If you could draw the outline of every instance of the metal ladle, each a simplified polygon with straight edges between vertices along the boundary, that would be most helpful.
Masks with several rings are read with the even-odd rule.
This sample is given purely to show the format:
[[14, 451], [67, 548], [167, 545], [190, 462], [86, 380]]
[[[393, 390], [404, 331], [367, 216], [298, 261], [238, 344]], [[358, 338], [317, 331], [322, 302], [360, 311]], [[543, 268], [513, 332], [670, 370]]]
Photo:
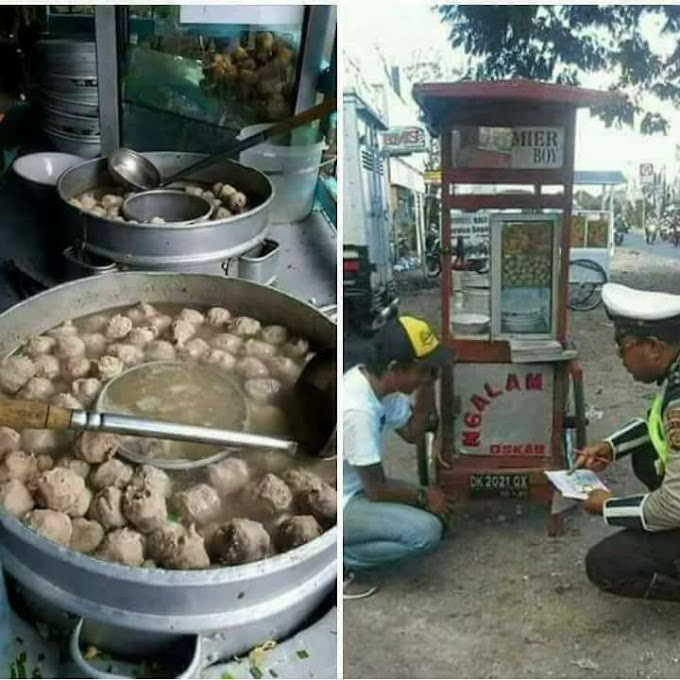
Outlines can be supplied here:
[[240, 152], [262, 143], [266, 140], [321, 118], [333, 112], [336, 108], [336, 99], [333, 97], [316, 106], [265, 129], [231, 145], [225, 150], [201, 160], [164, 179], [154, 164], [142, 155], [130, 149], [120, 147], [107, 158], [108, 170], [112, 177], [120, 183], [129, 185], [141, 191], [147, 191], [168, 186], [179, 179], [212, 165], [217, 161], [235, 156]]
[[230, 448], [199, 460], [165, 459], [145, 457], [121, 448], [118, 455], [136, 463], [149, 464], [162, 468], [178, 470], [195, 468], [218, 462], [232, 453], [234, 447], [280, 450], [292, 454], [297, 453], [299, 441], [309, 455], [319, 455], [332, 436], [335, 428], [335, 385], [336, 349], [318, 352], [306, 365], [296, 382], [286, 409], [289, 416], [293, 415], [292, 430], [298, 441], [224, 429], [176, 423], [130, 415], [81, 410], [73, 410], [35, 401], [1, 399], [0, 404], [0, 425], [18, 430], [31, 429], [85, 430], [226, 446]]

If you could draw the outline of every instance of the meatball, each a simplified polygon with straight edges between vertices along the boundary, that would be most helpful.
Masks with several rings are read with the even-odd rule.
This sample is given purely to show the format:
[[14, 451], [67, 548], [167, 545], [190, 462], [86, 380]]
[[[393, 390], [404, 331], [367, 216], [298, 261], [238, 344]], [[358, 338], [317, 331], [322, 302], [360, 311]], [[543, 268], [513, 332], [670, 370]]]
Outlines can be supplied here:
[[258, 514], [270, 517], [285, 512], [291, 507], [293, 498], [290, 490], [284, 481], [279, 477], [271, 473], [264, 476], [260, 481], [252, 484], [246, 489], [246, 494]]
[[133, 323], [130, 318], [121, 314], [115, 314], [108, 322], [104, 332], [107, 338], [111, 340], [120, 340], [124, 338], [129, 334], [133, 327]]
[[315, 518], [310, 515], [301, 515], [284, 520], [278, 528], [277, 539], [276, 541], [278, 549], [283, 552], [300, 546], [311, 541], [322, 534], [323, 530]]
[[63, 377], [68, 380], [73, 380], [87, 377], [89, 375], [91, 368], [91, 361], [84, 357], [75, 357], [64, 361]]
[[50, 400], [53, 405], [58, 407], [70, 409], [75, 410], [82, 410], [83, 408], [82, 404], [70, 393], [59, 393]]
[[227, 201], [228, 206], [229, 210], [236, 213], [240, 213], [244, 211], [246, 207], [247, 201], [246, 195], [238, 191], [228, 196]]
[[152, 559], [161, 564], [167, 561], [170, 557], [171, 553], [176, 550], [180, 536], [184, 534], [185, 528], [180, 524], [172, 524], [167, 522], [146, 537], [146, 554]]
[[63, 339], [69, 337], [74, 337], [78, 335], [78, 328], [69, 320], [65, 321], [59, 326], [53, 329], [49, 330], [46, 334], [56, 339]]
[[158, 330], [151, 326], [141, 326], [132, 329], [127, 338], [128, 343], [137, 346], [142, 347], [153, 341], [158, 334]]
[[114, 458], [99, 465], [91, 474], [89, 478], [89, 483], [92, 489], [96, 491], [100, 491], [107, 487], [111, 486], [122, 489], [129, 483], [133, 474], [133, 468], [116, 458]]
[[257, 335], [261, 331], [261, 326], [260, 322], [250, 317], [240, 316], [232, 319], [229, 325], [229, 331], [234, 334], [240, 337], [248, 337]]
[[199, 338], [194, 338], [179, 348], [178, 353], [181, 358], [186, 361], [190, 361], [191, 360], [196, 361], [202, 358], [210, 349], [209, 345], [203, 340]]
[[88, 478], [91, 467], [89, 463], [83, 460], [68, 456], [64, 456], [57, 461], [56, 467], [64, 468], [70, 470], [85, 480]]
[[200, 325], [204, 323], [205, 319], [204, 315], [196, 310], [191, 308], [184, 308], [177, 317], [177, 320], [183, 321], [191, 324], [195, 326]]
[[230, 333], [223, 333], [214, 336], [211, 341], [212, 346], [218, 349], [229, 353], [235, 356], [240, 353], [243, 345], [243, 339]]
[[225, 351], [217, 349], [211, 349], [202, 358], [205, 363], [216, 365], [227, 371], [233, 370], [236, 365], [236, 360], [234, 356]]
[[71, 393], [85, 406], [90, 406], [94, 403], [102, 387], [101, 381], [95, 378], [82, 378], [74, 381], [71, 386]]
[[56, 430], [42, 429], [24, 429], [21, 434], [22, 442], [22, 446], [26, 451], [30, 451], [37, 454], [46, 453], [50, 453], [64, 448], [69, 445], [72, 440], [72, 436], [70, 433]]
[[169, 498], [172, 491], [172, 483], [168, 475], [162, 470], [152, 465], [143, 465], [136, 469], [130, 481], [131, 485], [135, 486], [139, 488], [148, 485], [165, 498]]
[[17, 451], [12, 451], [6, 454], [3, 461], [0, 465], [0, 482], [5, 482], [14, 479], [26, 484], [28, 482], [38, 474], [37, 460], [34, 453], [27, 454], [23, 451], [19, 450]]
[[269, 553], [271, 541], [270, 537], [262, 524], [245, 518], [237, 518], [219, 527], [214, 534], [210, 542], [210, 550], [212, 555], [218, 562], [228, 565], [236, 565], [264, 559]]
[[72, 519], [72, 533], [69, 546], [72, 550], [87, 554], [94, 552], [101, 543], [104, 537], [104, 529], [98, 522], [80, 517]]
[[221, 327], [227, 324], [231, 318], [231, 313], [226, 309], [219, 307], [214, 307], [209, 309], [206, 316], [207, 322], [212, 326], [217, 327]]
[[102, 356], [97, 363], [97, 371], [99, 376], [102, 381], [109, 381], [122, 373], [125, 367], [125, 366], [121, 359], [117, 357], [109, 355]]
[[320, 487], [315, 487], [302, 492], [299, 495], [296, 499], [297, 504], [303, 512], [313, 515], [322, 526], [327, 527], [334, 525], [336, 521], [337, 511], [337, 493], [334, 488], [325, 483]]
[[273, 345], [281, 345], [286, 342], [288, 335], [287, 329], [283, 326], [277, 325], [272, 325], [262, 328], [261, 334], [264, 341]]
[[107, 350], [107, 354], [118, 357], [126, 366], [134, 366], [144, 362], [144, 350], [140, 347], [127, 343], [112, 343]]
[[22, 389], [18, 392], [17, 397], [20, 399], [39, 401], [47, 401], [54, 393], [55, 388], [53, 384], [49, 379], [33, 377], [26, 383]]
[[85, 355], [85, 344], [78, 336], [65, 336], [57, 340], [55, 351], [56, 356], [62, 359], [68, 359]]
[[283, 473], [282, 477], [295, 496], [299, 494], [315, 488], [321, 488], [325, 482], [319, 476], [305, 469], [290, 469]]
[[52, 379], [56, 378], [60, 373], [61, 368], [59, 360], [57, 357], [48, 354], [44, 354], [35, 358], [33, 361], [35, 369], [35, 376], [43, 378]]
[[0, 388], [9, 394], [16, 394], [35, 374], [36, 370], [34, 364], [28, 357], [20, 356], [12, 356], [0, 361]]
[[54, 459], [49, 455], [45, 454], [37, 455], [37, 467], [39, 472], [44, 472], [53, 468], [54, 466]]
[[170, 331], [171, 336], [177, 345], [182, 345], [195, 335], [196, 331], [196, 327], [192, 324], [186, 321], [178, 319], [171, 324]]
[[93, 498], [93, 493], [89, 488], [85, 488], [78, 498], [75, 503], [66, 514], [67, 514], [72, 518], [82, 517], [86, 515]]
[[107, 487], [95, 495], [90, 505], [89, 512], [89, 517], [102, 525], [106, 531], [108, 530], [125, 526], [126, 522], [121, 509], [122, 495], [122, 491], [115, 487]]
[[20, 449], [21, 445], [21, 435], [14, 429], [6, 427], [0, 427], [0, 457], [9, 452]]
[[106, 314], [95, 314], [80, 321], [79, 323], [84, 333], [98, 334], [103, 332], [108, 322], [109, 318]]
[[262, 360], [267, 360], [275, 356], [277, 352], [276, 346], [260, 340], [256, 340], [251, 338], [252, 339], [247, 340], [244, 346], [245, 355], [258, 358]]
[[52, 510], [43, 510], [39, 509], [30, 511], [24, 518], [24, 523], [29, 527], [45, 538], [65, 547], [69, 546], [72, 533], [72, 526], [70, 518], [64, 513]]
[[141, 325], [159, 315], [158, 311], [155, 307], [147, 303], [141, 302], [126, 311], [124, 315], [132, 320], [134, 324]]
[[140, 567], [144, 561], [144, 543], [143, 536], [137, 532], [126, 528], [122, 528], [106, 535], [101, 545], [96, 554], [97, 557], [110, 561], [117, 562], [129, 566]]
[[215, 488], [220, 495], [227, 496], [241, 491], [249, 481], [250, 473], [248, 466], [243, 460], [236, 458], [226, 458], [218, 463], [208, 466], [208, 472], [210, 484]]
[[206, 551], [204, 539], [198, 532], [193, 524], [188, 528], [179, 533], [176, 543], [171, 550], [167, 551], [166, 559], [161, 564], [166, 568], [187, 570], [188, 569], [207, 569], [210, 565], [210, 559]]
[[109, 341], [103, 333], [83, 333], [80, 337], [85, 346], [86, 356], [93, 358], [98, 358], [105, 352]]
[[163, 340], [158, 340], [149, 343], [145, 348], [145, 355], [147, 360], [152, 361], [173, 361], [176, 357], [176, 353], [174, 348], [171, 343]]
[[302, 370], [302, 366], [291, 358], [282, 356], [275, 356], [267, 361], [267, 365], [272, 375], [281, 381], [286, 384], [291, 384], [295, 382], [299, 376]]
[[269, 373], [267, 367], [261, 360], [254, 357], [245, 357], [238, 360], [236, 366], [236, 371], [242, 375], [245, 379], [264, 378], [269, 378]]
[[112, 458], [118, 450], [120, 443], [119, 437], [115, 434], [89, 431], [85, 431], [77, 438], [75, 452], [77, 457], [90, 463], [102, 463]]
[[52, 351], [56, 344], [56, 340], [54, 338], [47, 336], [33, 336], [28, 341], [23, 348], [23, 352], [31, 358], [36, 358], [39, 356], [48, 354]]
[[304, 359], [309, 351], [309, 343], [306, 339], [300, 338], [294, 338], [285, 343], [282, 348], [282, 353], [294, 359], [299, 360]]
[[206, 484], [201, 483], [193, 486], [183, 491], [176, 494], [173, 499], [176, 507], [185, 524], [195, 524], [199, 526], [207, 523], [217, 518], [221, 511], [221, 503], [218, 495], [214, 488]]
[[20, 480], [12, 479], [0, 486], [0, 503], [6, 512], [20, 520], [27, 512], [32, 510], [34, 506], [34, 502], [31, 494], [26, 487]]
[[256, 378], [245, 381], [244, 388], [249, 397], [258, 403], [267, 404], [274, 402], [280, 394], [281, 390], [281, 382], [270, 378]]
[[38, 477], [36, 498], [41, 505], [50, 509], [65, 513], [70, 515], [73, 510], [77, 508], [79, 498], [85, 489], [85, 482], [81, 477], [70, 469], [59, 467], [45, 472]]
[[148, 325], [155, 329], [158, 335], [159, 335], [165, 331], [171, 326], [172, 322], [172, 317], [165, 315], [160, 315], [160, 314], [152, 318], [148, 321]]
[[148, 485], [140, 486], [130, 485], [125, 490], [123, 494], [122, 506], [123, 514], [130, 523], [134, 525], [136, 529], [143, 533], [149, 533], [159, 528], [166, 522], [167, 514], [165, 496]]

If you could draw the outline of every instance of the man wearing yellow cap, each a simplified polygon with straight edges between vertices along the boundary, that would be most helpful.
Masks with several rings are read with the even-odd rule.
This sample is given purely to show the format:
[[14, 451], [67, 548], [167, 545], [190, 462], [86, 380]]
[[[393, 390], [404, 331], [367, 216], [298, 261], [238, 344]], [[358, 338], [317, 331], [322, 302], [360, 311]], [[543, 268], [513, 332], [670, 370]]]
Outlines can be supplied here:
[[592, 547], [585, 559], [589, 579], [602, 590], [623, 596], [664, 600], [680, 601], [680, 296], [663, 293], [639, 291], [617, 284], [605, 284], [602, 297], [608, 315], [614, 324], [617, 349], [625, 367], [636, 381], [659, 385], [659, 390], [645, 419], [637, 419], [603, 441], [588, 446], [577, 461], [578, 465], [597, 471], [603, 470], [611, 462], [630, 455], [635, 475], [648, 487], [648, 492], [624, 497], [616, 497], [602, 490], [592, 492], [584, 505], [589, 513], [602, 515], [608, 524], [625, 528]]
[[[435, 411], [434, 384], [439, 368], [452, 361], [452, 353], [441, 344], [428, 324], [412, 316], [403, 316], [389, 320], [373, 337], [371, 357], [346, 372], [343, 379], [343, 500], [344, 563], [347, 570], [370, 569], [433, 549], [441, 540], [442, 524], [450, 510], [449, 501], [437, 486], [424, 487], [386, 477], [382, 461], [382, 434], [389, 429], [395, 430], [406, 442], [417, 443], [424, 434], [428, 417]], [[350, 571], [346, 583], [354, 578]]]

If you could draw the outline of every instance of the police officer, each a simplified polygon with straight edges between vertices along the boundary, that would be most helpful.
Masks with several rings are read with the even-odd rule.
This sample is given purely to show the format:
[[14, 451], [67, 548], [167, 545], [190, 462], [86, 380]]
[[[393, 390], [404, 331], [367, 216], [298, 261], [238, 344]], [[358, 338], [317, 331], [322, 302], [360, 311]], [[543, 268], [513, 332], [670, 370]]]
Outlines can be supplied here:
[[617, 348], [624, 365], [635, 380], [660, 386], [645, 419], [636, 419], [603, 441], [587, 446], [577, 460], [578, 466], [598, 471], [625, 457], [630, 457], [635, 475], [648, 488], [647, 492], [619, 498], [604, 490], [592, 491], [585, 503], [586, 512], [603, 516], [605, 523], [624, 528], [594, 546], [586, 556], [586, 568], [589, 579], [602, 590], [627, 597], [680, 601], [680, 296], [636, 290], [617, 284], [605, 284], [601, 293], [607, 313], [614, 324]]

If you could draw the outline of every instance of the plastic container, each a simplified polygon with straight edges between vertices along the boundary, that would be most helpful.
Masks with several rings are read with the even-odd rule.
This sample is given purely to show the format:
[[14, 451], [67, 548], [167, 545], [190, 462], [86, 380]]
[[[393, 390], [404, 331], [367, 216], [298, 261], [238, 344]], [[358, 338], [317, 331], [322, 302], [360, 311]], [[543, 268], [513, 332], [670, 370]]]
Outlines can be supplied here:
[[280, 252], [280, 246], [278, 242], [270, 239], [266, 239], [261, 243], [238, 258], [238, 277], [266, 285], [273, 285], [277, 279], [278, 273], [278, 264]]
[[481, 314], [489, 314], [490, 308], [490, 290], [482, 288], [465, 288], [463, 291], [463, 307], [466, 312]]
[[[302, 143], [291, 145], [274, 144], [271, 140], [241, 152], [239, 158], [240, 163], [254, 167], [267, 175], [274, 186], [275, 196], [272, 203], [271, 216], [272, 223], [287, 223], [304, 219], [312, 210], [321, 159], [325, 142], [303, 143], [310, 140], [310, 135], [306, 134], [307, 140], [303, 138], [304, 129], [297, 137]], [[245, 127], [238, 135], [239, 140], [268, 128], [269, 124]], [[295, 139], [297, 130], [291, 133]]]

